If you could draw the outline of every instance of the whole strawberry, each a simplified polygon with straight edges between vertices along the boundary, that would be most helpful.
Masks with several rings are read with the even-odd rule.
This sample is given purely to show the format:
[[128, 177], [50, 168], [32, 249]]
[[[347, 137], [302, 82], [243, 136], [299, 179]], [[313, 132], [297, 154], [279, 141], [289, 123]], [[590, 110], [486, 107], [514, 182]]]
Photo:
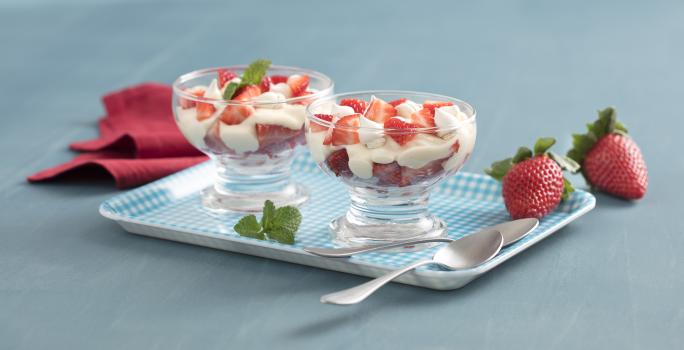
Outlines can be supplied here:
[[563, 169], [574, 171], [579, 170], [579, 165], [570, 159], [546, 151], [556, 142], [554, 138], [539, 138], [534, 147], [534, 154], [528, 147], [521, 147], [514, 157], [493, 163], [491, 168], [484, 170], [488, 174], [498, 180], [502, 181], [502, 193], [507, 210], [513, 219], [526, 218], [541, 218], [555, 209], [561, 201], [568, 198], [573, 189], [569, 181], [564, 178]]
[[588, 132], [584, 134], [573, 134], [573, 148], [566, 155], [582, 165], [583, 173], [586, 180], [593, 188], [615, 196], [627, 199], [640, 199], [645, 195], [648, 184], [648, 177], [647, 168], [640, 150], [632, 138], [628, 136], [626, 128], [617, 121], [615, 108], [609, 107], [598, 112], [598, 119], [592, 124], [587, 124]]

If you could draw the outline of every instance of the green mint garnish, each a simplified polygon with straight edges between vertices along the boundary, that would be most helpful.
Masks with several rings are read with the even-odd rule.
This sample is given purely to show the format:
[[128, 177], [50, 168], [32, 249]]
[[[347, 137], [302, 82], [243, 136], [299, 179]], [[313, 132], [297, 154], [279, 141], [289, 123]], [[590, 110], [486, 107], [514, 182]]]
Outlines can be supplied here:
[[277, 241], [286, 244], [294, 244], [295, 240], [295, 235], [300, 225], [302, 218], [301, 214], [297, 208], [290, 206], [276, 208], [272, 201], [267, 200], [264, 205], [263, 213], [261, 221], [259, 223], [254, 215], [249, 215], [244, 217], [234, 226], [234, 230], [242, 236], [254, 238], [262, 240], [268, 239]]
[[253, 85], [260, 84], [263, 78], [271, 64], [271, 60], [262, 59], [258, 59], [251, 63], [243, 73], [241, 77], [241, 82], [238, 84], [233, 82], [229, 83], [225, 90], [224, 89], [223, 98], [226, 100], [231, 100], [236, 91], [241, 88], [249, 85]]

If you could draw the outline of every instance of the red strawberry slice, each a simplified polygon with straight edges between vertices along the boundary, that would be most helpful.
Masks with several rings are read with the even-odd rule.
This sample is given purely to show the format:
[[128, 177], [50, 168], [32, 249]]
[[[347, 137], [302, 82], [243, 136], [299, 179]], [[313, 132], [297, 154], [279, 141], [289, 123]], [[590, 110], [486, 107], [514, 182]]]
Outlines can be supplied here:
[[226, 146], [223, 142], [220, 137], [220, 124], [217, 119], [208, 130], [204, 137], [204, 141], [208, 149], [217, 154], [223, 154], [227, 153], [230, 154], [234, 154], [235, 152]]
[[368, 106], [368, 102], [364, 101], [365, 100], [356, 99], [350, 98], [352, 99], [344, 99], [340, 101], [340, 105], [342, 106], [346, 106], [350, 107], [355, 111], [353, 112], [358, 113], [362, 114], [365, 113], [366, 109]]
[[287, 83], [288, 77], [283, 75], [271, 75], [270, 78], [272, 84], [285, 83]]
[[410, 116], [411, 122], [421, 128], [432, 128], [436, 127], [434, 119], [434, 109], [422, 108], [422, 109], [414, 113]]
[[349, 159], [346, 149], [343, 149], [336, 151], [329, 155], [325, 162], [330, 170], [337, 176], [348, 177], [352, 177], [353, 174], [348, 165]]
[[260, 82], [259, 87], [262, 93], [266, 92], [270, 90], [271, 82], [271, 78], [267, 76], [264, 76], [262, 79], [261, 84]]
[[247, 105], [227, 105], [220, 115], [220, 120], [227, 125], [235, 125], [239, 124], [246, 119], [255, 112], [254, 107]]
[[396, 110], [392, 105], [378, 98], [373, 97], [365, 113], [365, 117], [373, 121], [380, 123], [385, 123], [385, 121], [397, 115]]
[[[325, 125], [317, 123], [316, 121], [311, 121], [309, 125], [310, 125], [310, 131], [313, 132], [319, 132], [326, 131], [330, 128], [329, 127]], [[319, 120], [326, 122], [332, 122], [333, 116], [328, 114], [315, 114], [314, 117]]]
[[[311, 103], [312, 101], [312, 99], [304, 99], [302, 100], [293, 102], [293, 104], [303, 105], [307, 105]], [[299, 97], [312, 95], [315, 93], [312, 91], [305, 91], [298, 96]]]
[[218, 79], [218, 87], [223, 88], [225, 84], [229, 82], [231, 80], [237, 77], [237, 74], [229, 70], [225, 69], [220, 69], [217, 71]]
[[[195, 101], [182, 98], [179, 98], [179, 103], [182, 109], [188, 109], [192, 108], [196, 106], [196, 102]], [[205, 92], [204, 88], [198, 87], [193, 87], [195, 88], [186, 89], [185, 92], [189, 93], [197, 97], [203, 97]]]
[[404, 145], [413, 139], [417, 133], [413, 130], [417, 127], [414, 123], [407, 122], [402, 118], [398, 117], [394, 117], [389, 119], [384, 123], [385, 133], [389, 136], [400, 145]]
[[341, 145], [347, 145], [356, 144], [360, 142], [357, 128], [360, 126], [360, 114], [352, 114], [341, 118], [336, 122], [331, 135], [331, 143], [336, 146]]
[[396, 107], [401, 104], [407, 101], [409, 99], [405, 98], [401, 98], [389, 102], [389, 104], [393, 106], [394, 107]]
[[200, 121], [210, 118], [213, 115], [216, 110], [213, 104], [204, 102], [197, 102], [196, 107], [197, 114], [196, 118], [199, 122]]
[[244, 87], [237, 90], [235, 94], [235, 97], [233, 97], [233, 100], [240, 101], [246, 101], [250, 100], [254, 97], [258, 96], [261, 94], [261, 90], [259, 86], [257, 85], [249, 85]]
[[282, 126], [276, 125], [256, 124], [256, 131], [257, 137], [260, 147], [269, 145], [282, 143], [286, 141], [290, 140], [296, 137], [302, 133], [301, 129], [294, 130]]
[[421, 168], [415, 169], [408, 167], [402, 167], [402, 183], [407, 184], [415, 185], [422, 181], [431, 180], [436, 178], [444, 172], [443, 163], [449, 158], [445, 158], [432, 161], [427, 164]]
[[383, 185], [398, 186], [402, 187], [408, 185], [403, 181], [402, 174], [402, 168], [396, 161], [391, 163], [385, 164], [373, 163], [373, 176], [377, 178], [378, 185]]
[[459, 151], [460, 147], [460, 142], [457, 140], [453, 145], [452, 143], [451, 150], [454, 152], [452, 153], [457, 153]]
[[292, 95], [296, 97], [300, 95], [307, 90], [309, 83], [309, 75], [292, 75], [287, 79], [287, 83], [290, 88], [292, 92]]
[[451, 106], [455, 105], [451, 102], [441, 101], [425, 100], [422, 107], [430, 110], [434, 116], [434, 109], [447, 106]]

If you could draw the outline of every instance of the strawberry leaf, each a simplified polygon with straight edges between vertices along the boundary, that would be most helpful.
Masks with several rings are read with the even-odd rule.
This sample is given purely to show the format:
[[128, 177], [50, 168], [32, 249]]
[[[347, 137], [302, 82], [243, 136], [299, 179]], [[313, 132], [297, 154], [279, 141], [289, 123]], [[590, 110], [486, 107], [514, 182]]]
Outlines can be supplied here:
[[575, 161], [572, 158], [560, 155], [553, 152], [548, 152], [549, 156], [564, 170], [568, 170], [572, 173], [577, 173], [580, 169], [580, 165]]
[[534, 146], [534, 154], [537, 155], [541, 155], [545, 153], [549, 148], [553, 146], [556, 142], [555, 138], [547, 137], [543, 137], [545, 138], [539, 138], [536, 142]]
[[515, 164], [532, 157], [533, 155], [532, 151], [528, 148], [523, 146], [519, 148], [516, 154], [512, 159], [512, 163]]
[[501, 181], [503, 178], [513, 166], [512, 158], [508, 158], [503, 160], [492, 163], [491, 167], [484, 170], [486, 174], [490, 176], [499, 181]]
[[597, 141], [607, 134], [616, 133], [624, 135], [627, 135], [627, 130], [625, 126], [617, 120], [617, 114], [615, 108], [611, 107], [606, 108], [598, 111], [598, 117], [593, 123], [587, 124], [587, 133], [583, 134], [573, 134], [573, 148], [567, 152], [567, 156], [581, 165], [586, 157], [587, 153], [593, 148]]
[[564, 176], [563, 180], [563, 184], [564, 186], [563, 190], [562, 199], [564, 201], [570, 198], [571, 193], [575, 191], [572, 185], [569, 180], [567, 180]]

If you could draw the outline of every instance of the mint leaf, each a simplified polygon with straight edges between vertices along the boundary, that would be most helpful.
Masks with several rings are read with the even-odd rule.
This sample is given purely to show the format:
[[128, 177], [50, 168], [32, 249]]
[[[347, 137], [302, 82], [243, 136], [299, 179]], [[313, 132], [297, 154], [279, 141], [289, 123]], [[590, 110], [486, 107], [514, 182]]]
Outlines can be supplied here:
[[287, 206], [276, 209], [275, 215], [270, 223], [269, 231], [275, 232], [278, 231], [284, 231], [289, 232], [294, 234], [298, 229], [301, 222], [302, 218], [301, 214], [297, 208], [290, 206]]
[[566, 200], [570, 198], [571, 193], [575, 191], [570, 181], [565, 178], [563, 178], [563, 183], [564, 187], [562, 196], [562, 200]]
[[241, 81], [239, 84], [232, 82], [225, 88], [223, 95], [224, 100], [231, 100], [233, 97], [236, 91], [245, 86], [260, 84], [263, 78], [271, 64], [271, 60], [259, 59], [254, 61], [246, 68], [241, 77]]
[[268, 200], [266, 200], [264, 204], [263, 214], [262, 217], [261, 221], [261, 225], [264, 229], [265, 230], [269, 230], [271, 226], [271, 222], [275, 216], [276, 209], [275, 206], [272, 201]]
[[294, 232], [292, 232], [285, 230], [280, 229], [276, 229], [269, 232], [268, 237], [269, 235], [269, 239], [272, 239], [280, 243], [287, 244], [294, 244], [295, 240], [295, 236]]
[[240, 219], [237, 224], [234, 225], [234, 230], [242, 236], [254, 238], [262, 240], [265, 239], [264, 233], [262, 232], [262, 228], [254, 215], [249, 215]]
[[230, 82], [226, 87], [224, 90], [223, 95], [224, 100], [231, 100], [233, 96], [240, 86], [241, 85], [235, 82]]
[[512, 159], [512, 163], [516, 164], [524, 160], [532, 157], [532, 152], [529, 148], [525, 147], [520, 147], [517, 152], [515, 156]]
[[513, 166], [512, 158], [508, 158], [503, 160], [492, 163], [491, 168], [485, 169], [485, 173], [497, 180], [501, 181], [503, 178]]
[[549, 148], [553, 146], [556, 142], [555, 138], [547, 137], [543, 137], [545, 138], [539, 138], [536, 142], [534, 146], [534, 154], [537, 155], [541, 155], [545, 153]]
[[241, 79], [241, 86], [252, 85], [259, 84], [266, 73], [271, 64], [270, 60], [263, 59], [259, 59], [252, 62], [243, 73]]

